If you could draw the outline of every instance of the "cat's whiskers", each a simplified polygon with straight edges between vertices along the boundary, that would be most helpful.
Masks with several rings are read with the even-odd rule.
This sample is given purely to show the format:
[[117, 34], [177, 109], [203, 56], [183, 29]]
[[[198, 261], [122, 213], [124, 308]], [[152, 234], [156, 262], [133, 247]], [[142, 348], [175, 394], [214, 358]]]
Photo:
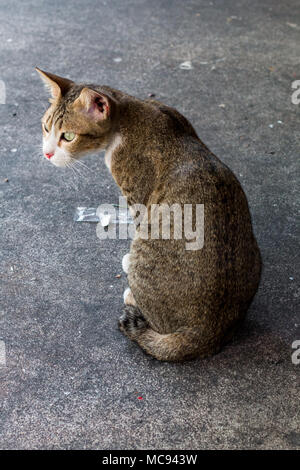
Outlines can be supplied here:
[[[42, 167], [45, 165], [49, 164], [43, 155], [43, 152], [42, 145], [40, 145], [40, 149], [36, 148], [33, 150], [32, 155], [36, 160], [36, 164], [40, 167]], [[75, 186], [73, 178], [71, 181], [66, 181], [65, 177], [61, 174], [61, 172], [56, 173], [61, 180], [64, 186], [68, 189], [72, 188], [73, 189], [78, 190], [78, 187]], [[70, 175], [73, 176], [73, 174]]]
[[71, 161], [70, 166], [73, 170], [79, 177], [83, 177], [84, 179], [84, 175], [80, 172], [80, 169], [76, 167], [74, 162], [72, 162]]
[[[79, 160], [75, 159], [72, 157], [73, 164], [74, 166], [79, 165], [84, 172], [85, 170], [89, 172], [89, 173], [93, 173], [93, 172], [86, 164]], [[82, 174], [85, 176], [87, 175]]]
[[71, 169], [72, 171], [71, 175], [69, 175], [73, 178], [71, 179], [72, 185], [77, 192], [78, 189], [77, 181], [78, 176], [79, 175], [75, 172], [73, 167], [71, 163], [69, 162], [66, 163], [67, 168]]
[[78, 161], [72, 158], [72, 160], [73, 161], [69, 162], [70, 167], [77, 173], [79, 177], [81, 177], [85, 179], [89, 176], [85, 174], [80, 170], [82, 169], [83, 171], [83, 166], [82, 168], [75, 165], [79, 162]]
[[[72, 173], [69, 173], [71, 180], [67, 182], [65, 178], [59, 171], [58, 174], [62, 181], [65, 186], [69, 189], [71, 188], [76, 190], [77, 192], [78, 188], [78, 176], [82, 176], [81, 174], [79, 175], [77, 170], [77, 173], [70, 162], [66, 163], [67, 168], [72, 170]], [[45, 165], [46, 161], [45, 160], [43, 149], [43, 144], [37, 144], [37, 148], [34, 150], [32, 155], [37, 159], [38, 163], [39, 166]]]

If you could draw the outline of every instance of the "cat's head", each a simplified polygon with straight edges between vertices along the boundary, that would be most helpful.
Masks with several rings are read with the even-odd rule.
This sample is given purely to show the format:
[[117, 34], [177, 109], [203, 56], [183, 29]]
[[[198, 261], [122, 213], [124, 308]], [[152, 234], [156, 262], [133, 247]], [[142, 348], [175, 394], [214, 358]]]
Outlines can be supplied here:
[[47, 88], [51, 92], [50, 106], [45, 113], [42, 119], [43, 145], [43, 151], [44, 155], [50, 162], [59, 167], [64, 167], [68, 165], [85, 154], [91, 151], [103, 150], [107, 147], [112, 129], [116, 105], [113, 99], [106, 94], [97, 91], [90, 85], [78, 85], [72, 81], [41, 70], [36, 68]]

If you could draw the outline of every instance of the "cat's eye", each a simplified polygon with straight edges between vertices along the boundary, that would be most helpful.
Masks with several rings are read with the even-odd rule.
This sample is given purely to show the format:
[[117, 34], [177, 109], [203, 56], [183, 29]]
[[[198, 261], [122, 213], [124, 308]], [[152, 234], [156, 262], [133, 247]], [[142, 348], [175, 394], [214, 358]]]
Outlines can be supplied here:
[[66, 132], [62, 134], [62, 138], [67, 141], [70, 142], [75, 139], [75, 133], [73, 132]]
[[48, 134], [49, 130], [44, 122], [43, 126], [46, 133], [47, 132]]

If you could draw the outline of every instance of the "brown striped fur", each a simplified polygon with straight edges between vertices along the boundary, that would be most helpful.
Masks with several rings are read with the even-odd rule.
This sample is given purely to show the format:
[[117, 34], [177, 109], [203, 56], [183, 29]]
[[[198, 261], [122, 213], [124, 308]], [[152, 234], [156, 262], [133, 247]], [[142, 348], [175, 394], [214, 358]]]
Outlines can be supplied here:
[[[149, 354], [162, 361], [180, 361], [214, 354], [231, 338], [238, 324], [242, 321], [258, 287], [261, 269], [260, 253], [254, 236], [246, 197], [239, 182], [230, 169], [215, 156], [198, 137], [191, 124], [176, 110], [153, 100], [140, 100], [114, 89], [104, 86], [85, 84], [79, 85], [56, 76], [39, 71], [52, 92], [53, 101], [43, 120], [58, 128], [76, 133], [76, 140], [66, 145], [71, 158], [78, 158], [89, 151], [111, 149], [117, 135], [120, 143], [110, 154], [110, 168], [113, 177], [130, 204], [139, 203], [145, 204], [150, 211], [151, 204], [204, 204], [204, 248], [192, 252], [185, 249], [185, 240], [144, 240], [140, 238], [138, 228], [130, 249], [130, 261], [128, 269], [128, 281], [131, 291], [127, 298], [125, 310], [119, 321], [120, 329], [131, 339], [135, 341]], [[95, 98], [99, 94], [100, 106], [92, 116], [87, 110]]]

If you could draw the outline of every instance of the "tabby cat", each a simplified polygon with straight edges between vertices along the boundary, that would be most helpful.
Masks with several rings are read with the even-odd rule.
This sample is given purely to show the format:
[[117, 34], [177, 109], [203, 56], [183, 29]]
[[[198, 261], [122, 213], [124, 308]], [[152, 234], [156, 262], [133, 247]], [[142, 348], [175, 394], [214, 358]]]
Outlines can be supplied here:
[[[129, 286], [124, 295], [125, 309], [119, 320], [119, 328], [129, 338], [137, 342], [144, 351], [160, 361], [181, 361], [215, 354], [229, 340], [244, 317], [258, 287], [261, 270], [261, 256], [254, 236], [246, 197], [239, 182], [230, 169], [217, 158], [199, 138], [189, 121], [176, 110], [152, 99], [141, 100], [109, 87], [90, 84], [77, 84], [70, 80], [36, 69], [51, 93], [50, 106], [42, 119], [44, 156], [57, 167], [68, 166], [88, 152], [105, 150], [105, 162], [129, 205], [142, 204], [146, 207], [151, 228], [151, 207], [155, 204], [179, 205], [183, 208], [187, 204], [202, 204], [204, 208], [204, 243], [202, 249], [188, 250], [184, 239], [142, 238], [138, 224], [129, 253], [123, 258], [122, 267], [127, 273]], [[174, 218], [170, 226], [174, 229]]]

